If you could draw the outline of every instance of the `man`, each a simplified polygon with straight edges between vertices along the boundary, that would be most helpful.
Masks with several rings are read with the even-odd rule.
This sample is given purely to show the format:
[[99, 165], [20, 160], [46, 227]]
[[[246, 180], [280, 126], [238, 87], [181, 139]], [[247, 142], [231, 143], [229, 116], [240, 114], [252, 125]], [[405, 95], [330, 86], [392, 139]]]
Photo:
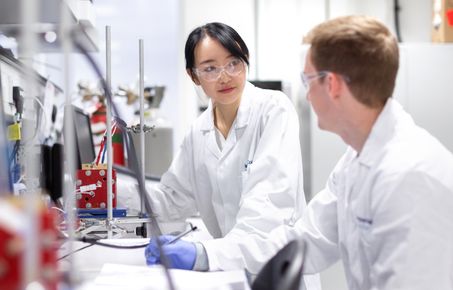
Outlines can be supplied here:
[[298, 220], [293, 227], [280, 227], [270, 235], [276, 237], [271, 241], [250, 241], [273, 252], [276, 245], [281, 246], [288, 237], [303, 239], [306, 244], [304, 273], [321, 272], [339, 259], [343, 262], [349, 289], [446, 289], [453, 289], [453, 156], [430, 134], [415, 124], [413, 120], [392, 97], [399, 63], [398, 45], [396, 39], [384, 25], [374, 19], [363, 16], [348, 16], [334, 19], [316, 26], [308, 35], [307, 42], [311, 44], [302, 76], [302, 80], [307, 88], [307, 97], [318, 117], [319, 128], [338, 134], [349, 147], [330, 175], [325, 189], [318, 193], [310, 203], [302, 219]]

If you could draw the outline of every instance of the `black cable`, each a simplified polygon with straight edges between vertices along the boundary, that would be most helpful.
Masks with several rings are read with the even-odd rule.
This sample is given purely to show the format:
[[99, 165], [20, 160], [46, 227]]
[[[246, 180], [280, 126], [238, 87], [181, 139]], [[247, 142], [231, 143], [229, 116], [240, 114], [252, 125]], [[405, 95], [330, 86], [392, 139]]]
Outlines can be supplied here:
[[57, 259], [57, 261], [64, 259], [75, 253], [80, 251], [89, 247], [94, 246], [94, 244], [90, 244], [88, 245], [73, 251]]
[[13, 149], [9, 158], [9, 163], [11, 167], [12, 165], [12, 163], [17, 154], [20, 144], [20, 140], [16, 140], [15, 144], [14, 145]]
[[9, 155], [9, 160], [8, 167], [10, 171], [10, 183], [11, 185], [15, 183], [16, 183], [17, 180], [19, 180], [19, 176], [16, 181], [17, 174], [16, 176], [17, 162], [17, 156], [20, 146], [20, 140], [16, 140], [10, 156]]
[[75, 240], [86, 243], [88, 243], [91, 245], [95, 245], [112, 248], [121, 249], [132, 249], [145, 248], [148, 244], [149, 243], [144, 244], [134, 245], [117, 245], [101, 242], [97, 239], [91, 238], [82, 237], [84, 238], [79, 238]]
[[398, 0], [394, 0], [394, 13], [395, 29], [397, 37], [398, 42], [400, 42], [401, 44], [402, 40], [400, 30], [400, 22], [399, 15], [401, 8], [401, 7]]
[[[82, 43], [77, 38], [77, 30], [73, 30], [71, 38], [75, 46], [86, 58], [99, 78], [101, 82], [108, 104], [110, 104], [109, 108], [113, 109], [113, 114], [117, 119], [117, 123], [119, 126], [123, 135], [126, 145], [126, 150], [130, 159], [133, 171], [137, 180], [139, 187], [140, 196], [145, 199], [145, 208], [151, 220], [151, 230], [156, 237], [162, 234], [153, 213], [149, 196], [146, 189], [144, 179], [140, 173], [138, 160], [136, 154], [134, 145], [132, 142], [132, 136], [127, 130], [125, 122], [119, 118], [118, 110], [112, 99], [111, 92], [103, 76], [99, 66], [89, 53]], [[164, 268], [164, 272], [169, 285], [170, 290], [175, 290], [175, 287], [169, 271], [169, 262], [163, 251], [162, 246], [158, 238], [156, 238], [157, 244], [161, 258], [161, 263]]]

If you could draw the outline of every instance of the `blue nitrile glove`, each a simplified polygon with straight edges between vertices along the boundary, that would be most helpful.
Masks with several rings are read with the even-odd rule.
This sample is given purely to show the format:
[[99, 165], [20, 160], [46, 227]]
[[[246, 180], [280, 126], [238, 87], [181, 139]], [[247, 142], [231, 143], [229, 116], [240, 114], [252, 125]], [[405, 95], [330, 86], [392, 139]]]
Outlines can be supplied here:
[[[162, 247], [163, 251], [170, 263], [170, 268], [175, 268], [179, 269], [192, 270], [196, 259], [196, 247], [194, 243], [185, 241], [180, 239], [170, 244], [168, 243], [175, 238], [175, 236], [169, 235], [159, 236], [159, 240]], [[151, 238], [149, 245], [145, 248], [145, 256], [147, 265], [153, 265], [161, 263], [161, 259], [158, 247], [156, 238]]]

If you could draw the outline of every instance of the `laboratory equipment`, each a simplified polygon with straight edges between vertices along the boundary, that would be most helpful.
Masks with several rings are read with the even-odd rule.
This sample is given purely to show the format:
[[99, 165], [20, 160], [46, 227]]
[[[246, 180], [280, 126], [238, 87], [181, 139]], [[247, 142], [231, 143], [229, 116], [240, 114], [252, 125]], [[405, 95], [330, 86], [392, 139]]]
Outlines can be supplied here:
[[[76, 193], [77, 208], [92, 209], [103, 209], [107, 208], [107, 166], [104, 164], [83, 164], [81, 170], [77, 170]], [[116, 194], [116, 173], [114, 169], [112, 172], [112, 207], [116, 208], [117, 195]]]
[[252, 285], [252, 290], [272, 290], [276, 289], [283, 290], [298, 290], [302, 279], [302, 273], [304, 258], [304, 251], [305, 249], [303, 241], [297, 239], [290, 242], [280, 250], [269, 260], [258, 274]]
[[[167, 171], [173, 158], [173, 129], [170, 123], [164, 117], [159, 114], [159, 107], [165, 91], [164, 87], [155, 86], [150, 88], [145, 88], [145, 99], [147, 100], [148, 106], [144, 113], [144, 125], [154, 128], [149, 132], [145, 133], [145, 175], [160, 176]], [[133, 132], [132, 134], [134, 145], [137, 149], [137, 152], [141, 152], [140, 139], [140, 133]]]

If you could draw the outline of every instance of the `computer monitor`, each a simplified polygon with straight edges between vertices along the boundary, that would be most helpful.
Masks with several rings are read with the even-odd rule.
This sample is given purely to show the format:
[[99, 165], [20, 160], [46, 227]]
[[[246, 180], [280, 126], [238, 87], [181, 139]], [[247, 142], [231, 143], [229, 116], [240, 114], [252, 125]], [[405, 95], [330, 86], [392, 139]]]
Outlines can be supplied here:
[[[52, 200], [56, 202], [62, 196], [63, 190], [64, 173], [63, 161], [65, 157], [63, 145], [59, 143], [54, 143], [52, 146], [48, 145], [41, 145], [42, 167], [42, 187], [47, 190]], [[89, 116], [81, 109], [75, 106], [72, 106], [72, 116], [74, 127], [75, 157], [76, 165], [78, 169], [81, 169], [81, 164], [86, 163], [92, 163], [95, 158], [94, 144], [92, 136], [91, 125]]]
[[[54, 202], [57, 202], [63, 193], [64, 169], [64, 161], [65, 157], [63, 145], [59, 143], [55, 143], [52, 145], [41, 144], [42, 171], [41, 182], [42, 187], [47, 191]], [[83, 110], [75, 106], [71, 106], [74, 129], [75, 159], [77, 168], [80, 169], [83, 163], [92, 163], [95, 158], [94, 145], [92, 136], [90, 118]]]
[[81, 164], [88, 163], [92, 163], [95, 159], [95, 154], [93, 138], [91, 129], [91, 125], [89, 115], [85, 114], [83, 110], [77, 107], [73, 106], [73, 116], [75, 128], [76, 147], [77, 155], [78, 168], [81, 169]]
[[257, 87], [264, 89], [266, 89], [277, 90], [282, 91], [282, 81], [276, 80], [266, 80], [268, 81], [260, 80], [250, 80], [251, 83]]

